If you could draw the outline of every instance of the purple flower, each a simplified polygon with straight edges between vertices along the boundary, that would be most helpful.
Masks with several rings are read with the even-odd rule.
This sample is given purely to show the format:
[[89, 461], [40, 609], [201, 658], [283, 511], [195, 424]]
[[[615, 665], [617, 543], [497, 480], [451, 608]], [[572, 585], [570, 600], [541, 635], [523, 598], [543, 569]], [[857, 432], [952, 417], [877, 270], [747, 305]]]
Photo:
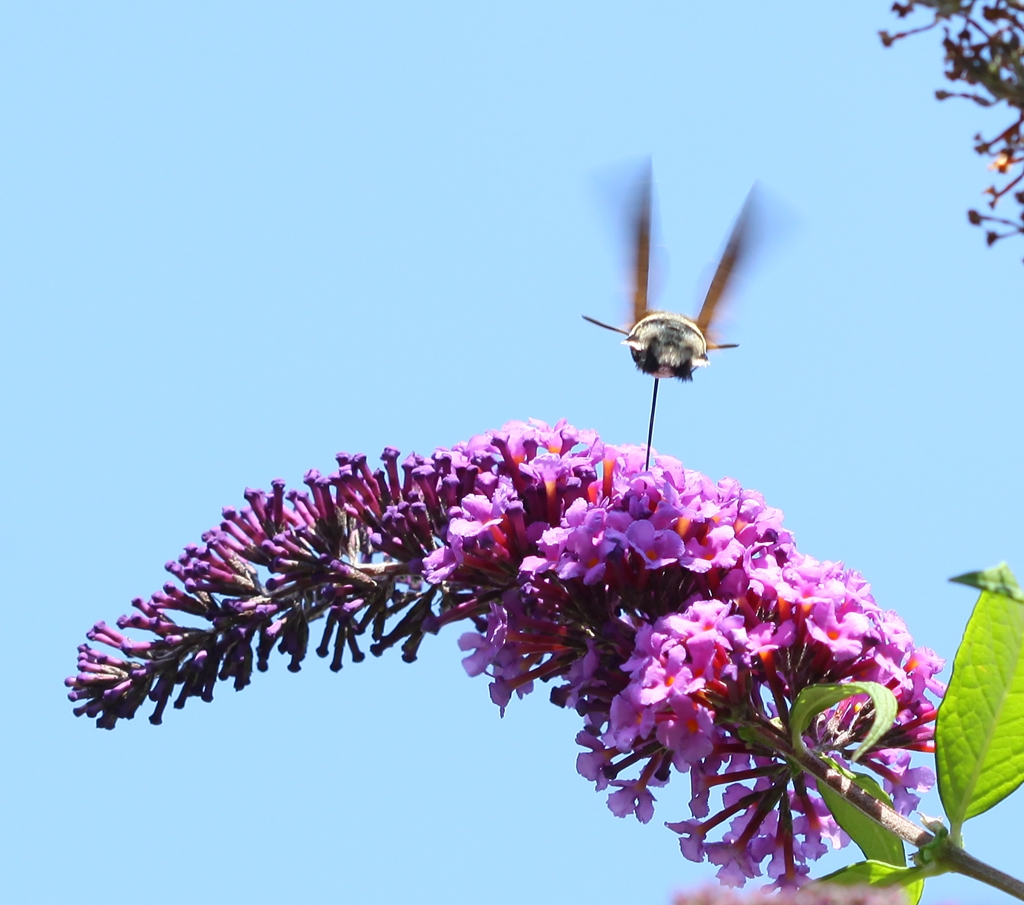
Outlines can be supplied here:
[[683, 542], [677, 533], [671, 528], [657, 530], [651, 518], [632, 522], [626, 530], [625, 539], [631, 549], [640, 556], [645, 568], [658, 569], [678, 561], [683, 553]]
[[[899, 705], [895, 725], [862, 757], [905, 814], [932, 780], [930, 771], [910, 766], [910, 752], [930, 750], [941, 659], [915, 646], [901, 619], [878, 608], [863, 577], [838, 563], [820, 562], [799, 552], [778, 511], [730, 478], [716, 484], [665, 456], [644, 469], [644, 448], [607, 446], [591, 431], [519, 421], [424, 457], [384, 450], [382, 468], [372, 470], [363, 455], [338, 454], [334, 473], [307, 472], [304, 492], [272, 481], [270, 493], [247, 489], [244, 509], [224, 509], [222, 522], [166, 567], [174, 579], [111, 627], [99, 622], [87, 637], [118, 655], [81, 645], [78, 674], [67, 680], [76, 709], [107, 729], [151, 700], [153, 722], [160, 722], [168, 702], [179, 708], [192, 696], [211, 701], [218, 680], [247, 686], [254, 667], [264, 671], [275, 646], [298, 671], [309, 647], [312, 622], [324, 621], [317, 653], [339, 670], [346, 655], [359, 662], [367, 632], [374, 656], [398, 644], [411, 662], [424, 636], [456, 620], [470, 623], [459, 641], [469, 675], [488, 674], [491, 698], [502, 709], [543, 682], [552, 685], [551, 700], [582, 715], [577, 771], [604, 790], [613, 813], [650, 821], [656, 804], [651, 789], [665, 785], [675, 773], [690, 773], [690, 816], [672, 824], [684, 856], [717, 864], [722, 881], [737, 884], [766, 872], [779, 886], [798, 885], [828, 846], [847, 842], [811, 784], [769, 742], [803, 687], [858, 679], [891, 687]], [[841, 761], [862, 741], [870, 725], [870, 708], [846, 700], [830, 710], [806, 731], [811, 748]], [[126, 629], [150, 633], [144, 641], [127, 636]]]

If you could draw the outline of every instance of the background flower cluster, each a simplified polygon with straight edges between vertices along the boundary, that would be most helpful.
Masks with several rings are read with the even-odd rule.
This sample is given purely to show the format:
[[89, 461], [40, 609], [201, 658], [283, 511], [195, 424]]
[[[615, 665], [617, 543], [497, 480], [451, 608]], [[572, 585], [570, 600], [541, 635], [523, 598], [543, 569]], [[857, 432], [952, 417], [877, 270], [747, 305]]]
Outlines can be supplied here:
[[988, 138], [979, 133], [974, 136], [974, 149], [979, 154], [990, 159], [989, 170], [1003, 177], [1001, 185], [993, 184], [985, 189], [989, 209], [994, 211], [1003, 197], [1010, 196], [1019, 208], [1017, 215], [1007, 218], [968, 210], [969, 223], [986, 228], [986, 241], [990, 245], [1006, 237], [1024, 235], [1024, 49], [1024, 9], [1018, 0], [909, 0], [905, 3], [894, 2], [892, 9], [902, 20], [922, 7], [932, 19], [924, 25], [894, 34], [880, 32], [886, 47], [906, 37], [943, 26], [944, 76], [951, 82], [964, 84], [966, 91], [937, 90], [934, 95], [939, 99], [964, 98], [984, 107], [1009, 108], [1010, 120], [999, 132]]

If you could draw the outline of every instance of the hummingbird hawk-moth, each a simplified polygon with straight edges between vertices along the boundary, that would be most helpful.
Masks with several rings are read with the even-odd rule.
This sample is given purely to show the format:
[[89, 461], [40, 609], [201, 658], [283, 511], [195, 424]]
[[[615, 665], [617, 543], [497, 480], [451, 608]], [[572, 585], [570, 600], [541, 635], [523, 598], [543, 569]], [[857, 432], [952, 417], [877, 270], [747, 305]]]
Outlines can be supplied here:
[[624, 327], [614, 327], [585, 315], [584, 319], [596, 325], [625, 335], [623, 342], [629, 349], [637, 369], [655, 378], [648, 438], [648, 465], [659, 379], [674, 377], [686, 381], [692, 380], [693, 369], [708, 366], [708, 350], [735, 348], [736, 344], [719, 343], [713, 331], [713, 325], [731, 279], [747, 249], [752, 192], [747, 198], [730, 235], [699, 312], [694, 319], [669, 311], [648, 310], [648, 294], [650, 274], [652, 202], [652, 179], [649, 167], [641, 184], [631, 225], [634, 251], [632, 274], [633, 283], [631, 321]]

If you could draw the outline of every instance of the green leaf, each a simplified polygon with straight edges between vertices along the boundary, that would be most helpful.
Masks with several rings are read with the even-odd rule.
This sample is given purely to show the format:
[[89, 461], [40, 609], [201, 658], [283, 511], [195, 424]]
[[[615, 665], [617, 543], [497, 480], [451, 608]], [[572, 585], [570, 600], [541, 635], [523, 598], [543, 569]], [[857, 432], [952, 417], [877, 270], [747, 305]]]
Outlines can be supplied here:
[[808, 686], [799, 692], [790, 715], [790, 725], [793, 744], [799, 751], [804, 749], [802, 736], [816, 715], [845, 699], [860, 694], [868, 695], [874, 707], [874, 718], [869, 732], [852, 756], [852, 760], [856, 761], [878, 741], [893, 725], [898, 709], [898, 704], [892, 692], [880, 684], [872, 682], [852, 682], [846, 683]]
[[[986, 811], [1014, 791], [1024, 780], [1024, 607], [1011, 595], [984, 589], [976, 605], [955, 658], [950, 684], [938, 712], [936, 732], [936, 762], [940, 795], [955, 839], [964, 821]], [[1021, 593], [1010, 570], [999, 567], [977, 575], [998, 574], [1001, 587]]]
[[[900, 838], [863, 813], [824, 782], [818, 781], [817, 788], [836, 821], [858, 846], [867, 859], [901, 867], [905, 866], [905, 850]], [[876, 799], [892, 808], [892, 801], [873, 778], [864, 774], [852, 774], [843, 770], [856, 785]]]
[[851, 865], [819, 879], [814, 883], [828, 883], [847, 886], [867, 886], [882, 887], [901, 886], [906, 893], [910, 905], [917, 905], [922, 895], [926, 873], [920, 868], [902, 868], [880, 862], [868, 860]]
[[997, 566], [983, 571], [968, 573], [949, 579], [951, 582], [963, 584], [1006, 597], [1024, 604], [1024, 592], [1018, 584], [1012, 572], [1006, 563], [1002, 562]]

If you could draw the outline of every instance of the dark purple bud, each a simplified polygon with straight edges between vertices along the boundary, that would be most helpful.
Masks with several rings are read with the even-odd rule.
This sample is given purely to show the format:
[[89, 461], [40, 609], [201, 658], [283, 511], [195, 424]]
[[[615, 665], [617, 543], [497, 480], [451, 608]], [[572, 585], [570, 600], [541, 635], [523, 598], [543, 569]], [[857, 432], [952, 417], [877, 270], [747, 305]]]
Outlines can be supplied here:
[[384, 463], [390, 487], [390, 495], [392, 500], [396, 501], [401, 498], [401, 482], [398, 474], [397, 465], [397, 461], [400, 451], [393, 447], [386, 447], [382, 453], [381, 458]]

